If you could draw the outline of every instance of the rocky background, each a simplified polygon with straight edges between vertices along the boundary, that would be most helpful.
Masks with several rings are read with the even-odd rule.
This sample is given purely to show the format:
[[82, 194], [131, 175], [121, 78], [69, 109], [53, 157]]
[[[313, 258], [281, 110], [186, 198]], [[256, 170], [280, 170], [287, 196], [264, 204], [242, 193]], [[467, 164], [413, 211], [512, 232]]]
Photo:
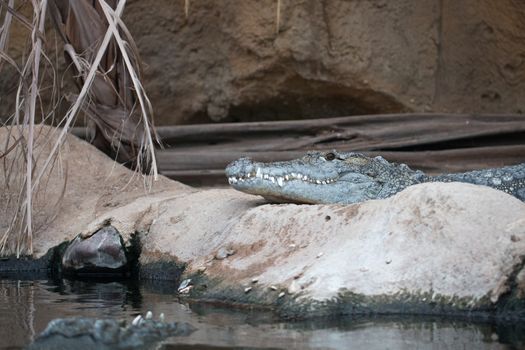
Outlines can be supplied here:
[[[156, 112], [156, 122], [161, 125], [218, 121], [280, 120], [373, 113], [410, 112], [519, 113], [525, 111], [525, 6], [521, 0], [366, 0], [282, 0], [278, 16], [277, 0], [190, 0], [186, 18], [184, 0], [132, 0], [127, 7], [124, 18], [136, 40], [146, 65], [145, 74], [146, 87]], [[0, 96], [5, 96], [13, 83], [4, 69], [0, 83]], [[0, 115], [6, 116], [13, 102], [4, 98], [0, 104]]]
[[281, 0], [279, 28], [277, 32], [277, 0], [214, 1], [190, 0], [188, 15], [185, 19], [183, 0], [129, 1], [126, 18], [147, 64], [146, 84], [161, 124], [209, 121], [267, 120], [410, 111], [419, 112], [522, 113], [525, 109], [525, 7], [522, 1], [512, 0], [493, 1], [489, 0], [354, 0], [350, 1], [334, 0]]

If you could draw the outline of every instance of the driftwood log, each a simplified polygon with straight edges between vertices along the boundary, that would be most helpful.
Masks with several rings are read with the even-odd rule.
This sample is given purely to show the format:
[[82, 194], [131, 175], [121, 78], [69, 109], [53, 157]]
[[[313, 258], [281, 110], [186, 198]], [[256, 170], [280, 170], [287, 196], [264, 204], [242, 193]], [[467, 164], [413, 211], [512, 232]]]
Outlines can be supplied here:
[[[525, 162], [525, 115], [476, 115], [454, 114], [389, 114], [288, 121], [186, 125], [158, 127], [157, 131], [164, 145], [157, 153], [160, 172], [171, 178], [194, 185], [209, 185], [226, 184], [223, 170], [227, 163], [242, 156], [250, 156], [256, 160], [269, 161], [292, 159], [302, 155], [308, 150], [323, 150], [358, 151], [371, 155], [381, 155], [390, 161], [401, 162], [430, 173], [467, 171], [473, 169], [501, 166]], [[81, 130], [76, 130], [75, 134], [81, 134]]]

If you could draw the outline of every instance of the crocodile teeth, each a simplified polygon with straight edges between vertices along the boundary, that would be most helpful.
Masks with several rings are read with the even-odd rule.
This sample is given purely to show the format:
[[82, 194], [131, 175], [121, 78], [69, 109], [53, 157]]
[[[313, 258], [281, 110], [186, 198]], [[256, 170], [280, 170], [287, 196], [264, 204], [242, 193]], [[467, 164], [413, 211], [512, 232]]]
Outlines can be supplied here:
[[133, 325], [140, 325], [142, 323], [143, 319], [141, 315], [139, 315], [133, 319], [132, 324]]
[[234, 184], [241, 183], [249, 180], [253, 178], [258, 178], [271, 181], [272, 183], [276, 184], [280, 187], [284, 186], [285, 182], [292, 180], [297, 180], [320, 185], [330, 184], [336, 181], [336, 179], [326, 179], [324, 180], [311, 178], [307, 175], [302, 174], [293, 172], [279, 176], [273, 176], [267, 173], [263, 173], [263, 171], [259, 166], [255, 169], [241, 176], [234, 176], [228, 177], [228, 184]]

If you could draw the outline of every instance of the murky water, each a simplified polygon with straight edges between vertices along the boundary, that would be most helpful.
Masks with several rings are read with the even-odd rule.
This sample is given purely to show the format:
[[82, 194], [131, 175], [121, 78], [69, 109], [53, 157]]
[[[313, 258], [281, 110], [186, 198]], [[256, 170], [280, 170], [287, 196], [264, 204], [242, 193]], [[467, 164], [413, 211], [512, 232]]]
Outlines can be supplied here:
[[476, 323], [450, 319], [402, 317], [345, 318], [337, 320], [294, 323], [280, 322], [270, 314], [258, 311], [233, 311], [200, 304], [191, 305], [180, 303], [173, 293], [175, 286], [171, 284], [138, 284], [126, 282], [94, 282], [58, 280], [0, 280], [0, 349], [19, 349], [28, 344], [54, 318], [73, 316], [124, 318], [130, 320], [138, 314], [151, 310], [157, 315], [163, 311], [167, 321], [179, 321], [191, 323], [197, 330], [190, 336], [166, 339], [160, 349], [317, 349], [525, 349], [525, 323], [500, 324]]

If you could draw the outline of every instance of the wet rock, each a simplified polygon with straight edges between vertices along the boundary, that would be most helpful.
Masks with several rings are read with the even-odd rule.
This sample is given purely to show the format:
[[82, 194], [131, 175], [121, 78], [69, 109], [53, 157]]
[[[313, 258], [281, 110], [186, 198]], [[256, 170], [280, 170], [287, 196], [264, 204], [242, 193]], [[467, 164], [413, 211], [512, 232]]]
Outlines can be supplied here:
[[194, 329], [191, 325], [184, 323], [168, 323], [140, 317], [140, 322], [135, 322], [127, 327], [125, 322], [111, 319], [78, 318], [56, 319], [50, 322], [46, 328], [27, 349], [31, 350], [66, 349], [84, 350], [97, 349], [109, 350], [114, 349], [147, 349], [154, 348], [159, 341], [168, 337], [189, 335]]
[[67, 248], [62, 259], [62, 265], [65, 271], [74, 272], [89, 272], [94, 273], [124, 270], [127, 266], [127, 259], [121, 237], [118, 231], [112, 226], [105, 226], [89, 237], [83, 239], [78, 235]]

